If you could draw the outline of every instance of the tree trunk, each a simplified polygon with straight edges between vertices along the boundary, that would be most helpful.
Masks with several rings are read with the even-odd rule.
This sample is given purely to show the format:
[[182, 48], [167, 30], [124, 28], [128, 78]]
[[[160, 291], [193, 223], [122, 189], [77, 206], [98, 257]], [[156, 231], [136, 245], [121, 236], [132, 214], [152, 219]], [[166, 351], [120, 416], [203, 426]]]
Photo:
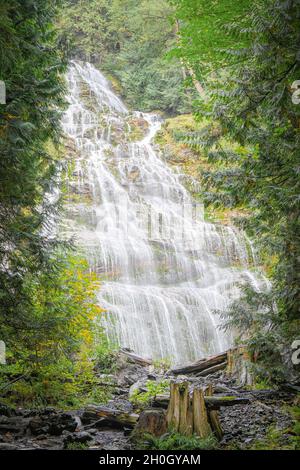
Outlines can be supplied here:
[[193, 389], [193, 423], [194, 433], [202, 438], [208, 437], [211, 433], [211, 428], [208, 422], [208, 418], [204, 398], [204, 392], [200, 389]]
[[189, 386], [188, 382], [178, 383], [171, 382], [169, 403], [166, 418], [168, 428], [176, 432], [189, 436], [195, 434], [201, 437], [206, 437], [212, 432], [207, 419], [207, 413], [204, 398], [203, 391], [199, 389], [194, 389], [193, 393], [191, 398], [189, 391]]
[[103, 406], [95, 406], [91, 405], [86, 407], [85, 411], [83, 415], [83, 420], [88, 420], [90, 421], [94, 419], [104, 418], [108, 422], [112, 425], [116, 425], [128, 427], [132, 427], [135, 426], [138, 420], [139, 416], [138, 414], [131, 413], [127, 413], [119, 410], [113, 409]]
[[[222, 439], [224, 433], [219, 420], [219, 415], [217, 410], [208, 410], [208, 416], [211, 427], [214, 433], [218, 440]], [[205, 392], [206, 397], [212, 397], [213, 393], [213, 389], [212, 385], [209, 385]]]
[[145, 410], [141, 413], [137, 424], [135, 428], [134, 433], [136, 436], [146, 434], [150, 434], [156, 436], [160, 436], [166, 433], [167, 429], [166, 414], [164, 410], [160, 409], [148, 409], [150, 410]]
[[195, 374], [198, 377], [203, 377], [216, 372], [220, 370], [226, 369], [227, 363], [226, 361], [223, 362], [214, 366], [208, 368], [202, 371]]
[[[251, 402], [251, 400], [249, 397], [245, 397], [241, 395], [237, 396], [231, 395], [233, 396], [225, 395], [216, 395], [212, 396], [204, 396], [205, 406], [212, 410], [214, 409], [218, 409], [221, 407], [227, 407], [247, 404]], [[153, 400], [152, 405], [158, 407], [167, 408], [169, 404], [170, 413], [173, 413], [170, 409], [170, 395], [165, 394], [161, 394], [156, 396]], [[252, 394], [252, 391], [246, 391], [246, 393]]]
[[147, 358], [143, 358], [143, 357], [137, 355], [131, 351], [125, 349], [121, 349], [120, 352], [120, 353], [124, 355], [131, 361], [138, 364], [143, 366], [147, 366], [152, 364], [152, 360]]
[[227, 352], [223, 352], [223, 353], [199, 360], [191, 364], [173, 369], [170, 371], [174, 374], [188, 374], [201, 372], [210, 368], [217, 365], [221, 365], [225, 367], [227, 364]]
[[250, 369], [251, 361], [248, 353], [244, 347], [237, 347], [239, 348], [232, 349], [227, 352], [227, 373], [234, 376], [239, 384], [243, 386], [248, 385], [253, 385], [253, 376]]

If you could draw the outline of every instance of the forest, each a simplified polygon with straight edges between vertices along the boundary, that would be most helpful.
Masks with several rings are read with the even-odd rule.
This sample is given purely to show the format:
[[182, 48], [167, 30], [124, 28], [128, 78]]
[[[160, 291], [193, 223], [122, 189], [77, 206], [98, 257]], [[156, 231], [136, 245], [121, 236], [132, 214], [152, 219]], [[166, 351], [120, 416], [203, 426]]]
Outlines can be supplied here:
[[0, 450], [56, 450], [159, 451], [236, 450], [300, 450], [300, 291], [299, 287], [300, 235], [300, 0], [0, 0]]

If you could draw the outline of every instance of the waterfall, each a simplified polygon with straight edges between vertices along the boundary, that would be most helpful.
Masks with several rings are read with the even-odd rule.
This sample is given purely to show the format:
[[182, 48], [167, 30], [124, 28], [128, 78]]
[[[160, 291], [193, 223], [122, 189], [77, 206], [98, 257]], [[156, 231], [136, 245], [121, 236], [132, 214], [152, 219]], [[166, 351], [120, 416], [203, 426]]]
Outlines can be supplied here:
[[202, 204], [196, 203], [181, 182], [181, 177], [163, 161], [152, 140], [161, 125], [161, 119], [153, 114], [130, 112], [113, 92], [104, 76], [89, 63], [71, 62], [67, 76], [69, 91], [69, 107], [63, 119], [63, 126], [68, 139], [67, 148], [75, 165], [68, 182], [69, 198], [65, 208], [63, 227], [64, 231], [75, 236], [79, 246], [85, 250], [91, 269], [99, 273], [102, 283], [98, 296], [99, 303], [105, 310], [103, 322], [108, 336], [112, 342], [131, 349], [143, 356], [158, 358], [169, 358], [174, 363], [181, 363], [225, 350], [232, 344], [232, 336], [219, 330], [220, 319], [214, 310], [224, 310], [239, 293], [239, 283], [249, 281], [258, 289], [262, 281], [250, 268], [255, 262], [251, 244], [237, 228], [205, 222]]

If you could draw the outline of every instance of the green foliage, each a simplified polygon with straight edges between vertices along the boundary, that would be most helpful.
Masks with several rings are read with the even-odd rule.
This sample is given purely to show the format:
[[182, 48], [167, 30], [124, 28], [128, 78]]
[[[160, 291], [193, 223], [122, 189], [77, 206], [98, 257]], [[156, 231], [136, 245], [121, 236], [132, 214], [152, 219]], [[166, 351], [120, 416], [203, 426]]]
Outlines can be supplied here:
[[131, 401], [136, 404], [144, 406], [152, 402], [151, 401], [156, 395], [161, 394], [169, 390], [170, 382], [169, 380], [165, 380], [159, 381], [148, 380], [146, 384], [147, 392], [142, 392], [138, 389], [134, 390], [134, 391], [131, 397]]
[[255, 291], [251, 285], [240, 286], [241, 290], [241, 296], [238, 300], [233, 301], [227, 311], [219, 313], [223, 320], [223, 329], [234, 329], [240, 333], [236, 340], [245, 344], [253, 360], [251, 366], [257, 382], [261, 382], [269, 387], [273, 383], [279, 383], [285, 380], [287, 371], [284, 357], [290, 349], [291, 342], [298, 337], [299, 325], [299, 320], [287, 320], [278, 314], [278, 309], [274, 300], [274, 294], [272, 290], [261, 292]]
[[143, 0], [136, 2], [129, 0], [84, 0], [79, 2], [67, 1], [66, 7], [59, 24], [61, 35], [61, 42], [68, 45], [72, 57], [91, 61], [101, 68], [105, 72], [116, 79], [128, 104], [137, 109], [148, 111], [155, 109], [171, 113], [181, 112], [190, 108], [183, 85], [183, 76], [176, 60], [166, 60], [166, 52], [175, 45], [175, 31], [169, 19], [172, 9], [166, 0]]
[[145, 448], [153, 450], [213, 450], [217, 448], [217, 442], [216, 438], [212, 435], [206, 438], [201, 438], [197, 436], [193, 436], [189, 437], [176, 433], [168, 433], [159, 438], [149, 435], [145, 436]]
[[165, 372], [169, 370], [171, 368], [172, 362], [170, 358], [165, 358], [161, 359], [155, 360], [153, 362], [154, 369], [160, 371]]
[[271, 426], [268, 430], [266, 436], [262, 439], [256, 441], [251, 445], [250, 450], [300, 450], [300, 442], [299, 433], [298, 436], [295, 432], [295, 426], [292, 433], [297, 435], [292, 435], [289, 429], [281, 429]]
[[[241, 39], [236, 32], [237, 27], [242, 28], [246, 28], [247, 24], [244, 14], [252, 3], [250, 0], [241, 0], [237, 2], [230, 0], [216, 0], [209, 3], [205, 0], [169, 0], [169, 3], [175, 7], [175, 11], [173, 15], [173, 20], [177, 24], [178, 34], [177, 47], [169, 54], [180, 59], [186, 66], [188, 71], [190, 69], [199, 81], [204, 84], [208, 78], [215, 74], [219, 69], [223, 74], [229, 66], [239, 62], [239, 58], [238, 51], [247, 45], [247, 35]], [[228, 53], [234, 48], [236, 54]], [[192, 82], [191, 72], [188, 81]]]
[[50, 229], [57, 213], [57, 207], [48, 196], [51, 191], [57, 184], [58, 174], [57, 155], [48, 151], [47, 146], [49, 142], [57, 143], [59, 139], [61, 109], [63, 105], [64, 86], [61, 75], [65, 69], [65, 61], [62, 53], [57, 47], [57, 40], [52, 23], [58, 11], [59, 1], [41, 0], [3, 0], [0, 6], [1, 25], [0, 34], [0, 56], [1, 72], [0, 79], [6, 83], [6, 104], [0, 105], [0, 235], [0, 338], [8, 343], [14, 335], [14, 342], [21, 341], [26, 331], [30, 337], [33, 326], [30, 294], [27, 286], [46, 273], [56, 271], [51, 258], [58, 243]]
[[108, 341], [107, 336], [101, 338], [101, 341], [95, 345], [95, 364], [98, 369], [103, 373], [112, 373], [116, 371], [117, 361], [116, 363], [117, 355], [117, 347], [116, 347]]
[[[240, 218], [242, 225], [256, 241], [264, 258], [268, 260], [268, 274], [272, 276], [272, 292], [260, 295], [249, 289], [239, 304], [235, 302], [230, 311], [232, 325], [242, 329], [249, 340], [249, 345], [261, 358], [261, 373], [264, 365], [270, 379], [274, 374], [277, 380], [284, 371], [281, 359], [281, 350], [288, 348], [299, 329], [299, 170], [299, 127], [300, 107], [292, 103], [291, 84], [299, 78], [298, 41], [300, 17], [299, 0], [284, 2], [277, 0], [259, 1], [251, 2], [251, 9], [245, 10], [243, 22], [233, 16], [235, 25], [228, 28], [229, 34], [238, 34], [234, 51], [227, 42], [231, 37], [224, 38], [224, 45], [232, 58], [219, 73], [220, 61], [214, 50], [205, 58], [200, 51], [206, 50], [201, 28], [197, 32], [194, 25], [199, 21], [190, 15], [190, 8], [202, 3], [181, 1], [175, 2], [178, 8], [177, 17], [182, 18], [184, 25], [182, 42], [193, 31], [192, 47], [187, 42], [178, 50], [194, 68], [195, 78], [201, 81], [204, 70], [213, 71], [206, 74], [206, 100], [198, 100], [196, 116], [198, 120], [208, 120], [203, 129], [186, 136], [193, 148], [202, 149], [209, 164], [206, 170], [201, 172], [201, 180], [204, 189], [202, 195], [206, 203], [215, 207], [244, 208], [249, 216]], [[218, 21], [224, 24], [224, 17], [219, 14]], [[215, 2], [218, 6], [227, 2]], [[207, 15], [215, 13], [213, 8]]]
[[89, 446], [85, 443], [75, 442], [70, 442], [72, 443], [68, 443], [66, 449], [69, 450], [87, 450]]
[[9, 402], [34, 406], [43, 406], [47, 404], [65, 407], [78, 406], [81, 402], [96, 401], [104, 401], [108, 391], [97, 386], [97, 379], [94, 373], [94, 364], [91, 359], [95, 346], [95, 341], [99, 342], [104, 336], [101, 329], [98, 325], [101, 309], [96, 303], [95, 295], [99, 288], [99, 283], [96, 276], [88, 272], [87, 262], [70, 257], [63, 259], [61, 252], [57, 261], [60, 267], [56, 272], [56, 280], [48, 278], [47, 274], [37, 278], [32, 278], [28, 284], [27, 289], [31, 299], [31, 309], [32, 327], [19, 336], [17, 342], [13, 336], [7, 336], [8, 363], [0, 368], [1, 383], [1, 393]]

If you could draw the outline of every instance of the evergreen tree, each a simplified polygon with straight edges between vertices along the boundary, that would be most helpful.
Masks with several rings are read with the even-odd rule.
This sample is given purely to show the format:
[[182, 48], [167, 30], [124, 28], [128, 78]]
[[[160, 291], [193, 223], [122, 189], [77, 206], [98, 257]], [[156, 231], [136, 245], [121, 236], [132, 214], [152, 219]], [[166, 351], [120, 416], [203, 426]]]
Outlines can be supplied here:
[[175, 29], [170, 20], [173, 10], [166, 0], [142, 0], [138, 2], [130, 0], [84, 0], [79, 2], [67, 1], [64, 16], [59, 22], [62, 42], [67, 45], [73, 58], [91, 61], [105, 73], [116, 79], [119, 85], [119, 89], [128, 104], [134, 108], [146, 111], [161, 110], [169, 114], [188, 112], [191, 108], [191, 104], [183, 87], [184, 79], [181, 67], [178, 67], [178, 61], [173, 58], [167, 58], [167, 54], [174, 46], [176, 39]]
[[[210, 169], [202, 174], [206, 190], [204, 196], [207, 203], [221, 206], [247, 209], [248, 216], [242, 224], [259, 243], [263, 259], [273, 260], [270, 272], [272, 279], [271, 303], [275, 301], [277, 305], [276, 311], [272, 313], [268, 329], [263, 320], [259, 343], [260, 349], [272, 324], [275, 331], [284, 330], [288, 333], [283, 341], [288, 341], [299, 332], [299, 156], [300, 133], [299, 128], [300, 106], [292, 101], [293, 83], [300, 78], [299, 46], [300, 34], [300, 0], [269, 0], [252, 2], [251, 9], [245, 17], [236, 48], [227, 49], [227, 66], [210, 76], [207, 83], [207, 102], [198, 102], [197, 118], [202, 119], [204, 115], [211, 123], [202, 131], [186, 138], [190, 144], [205, 150]], [[245, 299], [249, 302], [251, 297], [248, 292], [239, 309], [242, 320], [246, 314]], [[220, 63], [210, 54], [207, 68], [211, 70]], [[186, 35], [190, 28], [195, 32], [193, 19], [185, 18]], [[266, 311], [265, 297], [262, 301], [261, 316]], [[253, 330], [249, 327], [250, 341], [255, 342]], [[202, 35], [199, 29], [197, 41], [200, 49]], [[196, 77], [201, 80], [201, 69], [195, 69]], [[253, 294], [254, 301], [257, 307], [257, 295]], [[253, 325], [257, 324], [257, 315], [253, 319]], [[231, 39], [236, 36], [237, 25]], [[190, 50], [192, 58], [196, 51]], [[236, 302], [233, 311], [237, 312]]]
[[57, 242], [54, 237], [49, 235], [49, 223], [55, 215], [56, 209], [47, 194], [51, 192], [57, 181], [57, 163], [54, 152], [47, 151], [53, 142], [58, 142], [59, 136], [60, 109], [63, 103], [64, 88], [61, 74], [65, 71], [65, 62], [62, 54], [58, 48], [53, 23], [60, 1], [46, 0], [2, 0], [0, 6], [1, 27], [0, 32], [0, 79], [6, 83], [6, 104], [0, 105], [0, 233], [0, 338], [7, 341], [23, 329], [35, 327], [31, 318], [30, 295], [26, 286], [28, 277], [33, 275], [37, 278], [48, 270], [49, 274], [54, 269], [52, 258]]

